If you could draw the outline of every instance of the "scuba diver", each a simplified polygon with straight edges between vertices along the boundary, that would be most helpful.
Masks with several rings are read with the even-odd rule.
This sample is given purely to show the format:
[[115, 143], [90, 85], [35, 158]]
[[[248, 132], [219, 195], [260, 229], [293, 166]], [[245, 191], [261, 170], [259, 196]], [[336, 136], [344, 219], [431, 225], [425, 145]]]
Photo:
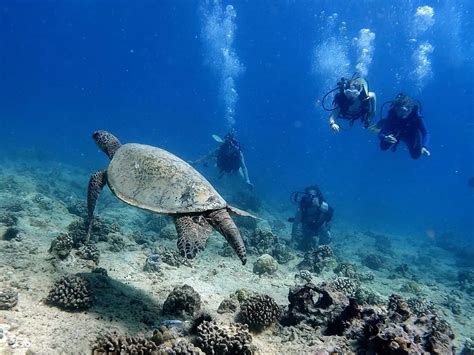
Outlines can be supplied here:
[[[356, 120], [360, 118], [366, 129], [370, 126], [371, 119], [375, 116], [376, 106], [376, 97], [375, 93], [369, 91], [367, 81], [359, 76], [355, 73], [351, 79], [343, 78], [337, 83], [337, 87], [325, 94], [322, 100], [322, 106], [327, 111], [332, 111], [328, 121], [331, 128], [334, 132], [340, 132], [340, 125], [336, 123], [336, 119], [340, 118], [349, 120], [351, 128]], [[323, 104], [327, 96], [334, 91], [338, 91], [333, 100], [333, 108], [328, 108]]]
[[418, 159], [421, 155], [430, 156], [430, 152], [427, 147], [429, 140], [429, 135], [420, 112], [421, 110], [421, 103], [402, 93], [399, 93], [393, 101], [389, 101], [391, 105], [386, 118], [379, 121], [376, 126], [380, 129], [378, 134], [380, 141], [380, 148], [385, 151], [391, 148], [394, 153], [400, 141], [403, 141], [407, 146], [410, 154], [413, 159]]
[[206, 165], [209, 160], [214, 159], [216, 160], [216, 164], [219, 170], [219, 178], [222, 178], [225, 173], [230, 174], [238, 172], [248, 186], [253, 187], [252, 183], [250, 181], [241, 146], [237, 140], [234, 132], [229, 132], [223, 139], [216, 135], [212, 135], [213, 139], [221, 144], [217, 149], [213, 150], [203, 157], [193, 162], [190, 162], [192, 165], [202, 163]]
[[294, 218], [290, 218], [288, 221], [293, 223], [292, 230], [292, 240], [297, 244], [298, 248], [305, 251], [310, 250], [317, 245], [314, 239], [315, 235], [319, 237], [319, 245], [329, 244], [331, 241], [330, 227], [329, 223], [333, 216], [334, 210], [325, 200], [322, 193], [317, 185], [313, 185], [305, 188], [304, 192], [294, 192], [291, 197], [292, 201], [298, 204], [298, 209]]

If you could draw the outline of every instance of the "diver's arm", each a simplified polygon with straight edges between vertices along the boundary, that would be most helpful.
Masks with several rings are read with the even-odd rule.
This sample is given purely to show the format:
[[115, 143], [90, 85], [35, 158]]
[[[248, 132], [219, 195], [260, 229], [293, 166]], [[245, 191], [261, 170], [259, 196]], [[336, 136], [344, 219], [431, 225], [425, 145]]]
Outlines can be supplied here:
[[419, 117], [419, 129], [422, 135], [422, 145], [425, 149], [428, 146], [430, 137], [429, 133], [426, 128], [424, 121], [422, 117]]
[[216, 157], [217, 153], [219, 150], [219, 148], [216, 149], [211, 151], [206, 155], [205, 156], [200, 158], [193, 162], [191, 163], [194, 164], [198, 164], [205, 163], [209, 160], [215, 157]]
[[249, 179], [248, 172], [245, 162], [244, 157], [242, 152], [240, 152], [240, 162], [241, 168], [243, 175], [244, 178], [246, 183], [250, 185], [251, 185], [251, 183]]
[[427, 130], [422, 117], [419, 117], [419, 129], [422, 135], [422, 144], [421, 153], [425, 156], [430, 156], [431, 154], [427, 147], [429, 143], [429, 140], [430, 136]]
[[369, 102], [370, 106], [369, 111], [369, 121], [372, 120], [373, 117], [375, 117], [376, 111], [376, 94], [372, 92], [369, 92]]
[[340, 108], [338, 107], [336, 107], [332, 112], [330, 116], [329, 117], [328, 122], [332, 130], [336, 132], [339, 132], [339, 125], [335, 122], [335, 118], [336, 118], [339, 116], [340, 112]]

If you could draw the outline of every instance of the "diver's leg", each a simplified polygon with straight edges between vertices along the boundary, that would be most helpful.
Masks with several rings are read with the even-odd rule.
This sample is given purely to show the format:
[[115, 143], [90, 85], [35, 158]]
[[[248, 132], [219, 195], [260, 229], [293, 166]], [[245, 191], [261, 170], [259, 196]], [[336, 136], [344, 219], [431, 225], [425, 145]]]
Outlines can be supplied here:
[[411, 158], [415, 159], [419, 159], [421, 155], [421, 136], [420, 132], [417, 131], [410, 136], [409, 136], [406, 142]]
[[384, 151], [388, 150], [393, 144], [389, 142], [382, 140], [380, 142], [380, 149]]
[[319, 233], [319, 245], [326, 245], [330, 244], [332, 239], [331, 236], [329, 225], [326, 223], [324, 223], [321, 227]]
[[88, 226], [86, 240], [86, 245], [89, 241], [94, 217], [94, 212], [97, 200], [103, 188], [107, 182], [107, 174], [105, 169], [95, 172], [90, 178], [88, 186], [87, 200], [88, 220]]

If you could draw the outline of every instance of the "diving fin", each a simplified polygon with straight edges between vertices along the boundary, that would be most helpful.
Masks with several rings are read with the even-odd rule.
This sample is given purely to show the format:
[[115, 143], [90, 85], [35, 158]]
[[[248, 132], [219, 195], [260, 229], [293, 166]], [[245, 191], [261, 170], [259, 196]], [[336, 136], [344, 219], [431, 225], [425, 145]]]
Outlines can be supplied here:
[[217, 142], [220, 143], [224, 143], [224, 140], [219, 136], [215, 134], [212, 134], [212, 138]]

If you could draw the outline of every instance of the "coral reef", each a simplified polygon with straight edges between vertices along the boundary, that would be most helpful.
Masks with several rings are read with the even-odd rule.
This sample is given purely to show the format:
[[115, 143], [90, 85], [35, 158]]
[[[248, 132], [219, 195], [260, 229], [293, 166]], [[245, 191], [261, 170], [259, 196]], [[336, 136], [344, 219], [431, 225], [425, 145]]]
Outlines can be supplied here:
[[348, 303], [348, 298], [341, 293], [336, 292], [324, 284], [317, 286], [311, 283], [308, 283], [302, 286], [296, 286], [290, 289], [288, 297], [289, 303], [288, 308], [283, 315], [281, 319], [281, 324], [285, 326], [294, 326], [303, 323], [313, 328], [319, 328], [324, 326], [332, 316], [333, 312], [340, 313], [343, 307]]
[[207, 354], [251, 355], [252, 353], [251, 346], [252, 338], [248, 330], [248, 326], [237, 323], [228, 325], [219, 325], [214, 321], [203, 321], [197, 328], [196, 344], [200, 348]]
[[[405, 354], [420, 354], [424, 353], [449, 354], [454, 352], [452, 341], [455, 337], [448, 323], [429, 311], [420, 317], [413, 313], [408, 302], [396, 295], [390, 296], [387, 308], [374, 306], [361, 307], [355, 298], [348, 298], [340, 293], [322, 285], [307, 284], [303, 286], [298, 286], [290, 290], [289, 297], [290, 304], [281, 322], [284, 326], [292, 326], [302, 324], [308, 325], [325, 335], [335, 335], [345, 337], [347, 341], [355, 340], [352, 344], [354, 353]], [[416, 306], [420, 307], [417, 301]]]
[[92, 292], [88, 281], [78, 275], [67, 275], [55, 282], [46, 299], [47, 303], [54, 305], [62, 309], [72, 311], [88, 309], [92, 304]]
[[353, 279], [348, 278], [344, 277], [337, 277], [329, 283], [329, 287], [336, 291], [340, 292], [347, 296], [355, 296], [356, 293], [360, 285], [360, 283]]
[[159, 350], [158, 354], [161, 355], [200, 355], [204, 354], [200, 349], [196, 347], [191, 343], [185, 340], [180, 340], [172, 344], [171, 348], [168, 347], [164, 349], [160, 347]]
[[92, 355], [131, 354], [158, 354], [158, 347], [156, 343], [141, 336], [120, 336], [115, 333], [97, 339], [97, 343], [92, 346]]
[[295, 257], [291, 250], [285, 243], [279, 242], [274, 245], [274, 246], [272, 250], [272, 256], [276, 259], [279, 264], [285, 264], [294, 259]]
[[254, 231], [252, 236], [249, 239], [249, 243], [250, 245], [249, 250], [258, 255], [268, 254], [272, 254], [273, 247], [278, 243], [278, 238], [269, 228], [263, 227], [258, 226]]
[[332, 265], [334, 261], [332, 258], [334, 254], [330, 246], [328, 245], [322, 245], [317, 248], [306, 253], [303, 260], [297, 266], [299, 270], [308, 270], [319, 274], [324, 270], [328, 268]]
[[433, 302], [423, 297], [412, 297], [407, 300], [407, 303], [410, 309], [413, 313], [419, 317], [424, 316], [430, 313], [432, 314], [436, 314], [435, 309]]
[[18, 293], [15, 289], [11, 288], [0, 288], [0, 310], [8, 310], [16, 306], [18, 302]]
[[69, 203], [66, 207], [69, 213], [70, 213], [79, 217], [83, 219], [87, 218], [88, 215], [86, 203], [84, 201], [74, 200]]
[[163, 313], [166, 314], [181, 316], [181, 317], [192, 316], [200, 310], [201, 306], [201, 298], [199, 294], [190, 286], [185, 284], [181, 286], [176, 286], [173, 290], [168, 296], [163, 305]]
[[295, 279], [301, 283], [301, 282], [306, 283], [312, 282], [312, 275], [310, 271], [306, 270], [302, 269], [304, 270], [300, 270], [295, 276]]
[[81, 246], [76, 253], [76, 255], [85, 260], [90, 260], [97, 264], [99, 263], [100, 256], [100, 252], [97, 247], [96, 244], [89, 243]]
[[271, 275], [275, 273], [278, 269], [278, 264], [277, 262], [271, 255], [267, 254], [263, 254], [256, 260], [253, 266], [253, 272], [258, 275], [262, 275], [266, 274]]
[[[107, 241], [109, 233], [120, 232], [120, 227], [115, 223], [110, 224], [102, 221], [102, 219], [96, 216], [93, 221], [91, 235], [91, 239], [98, 241]], [[67, 230], [69, 235], [73, 240], [73, 247], [77, 248], [85, 242], [87, 233], [87, 224], [86, 220], [80, 220], [72, 222], [68, 225]]]
[[60, 259], [64, 259], [68, 257], [72, 249], [73, 245], [73, 240], [68, 234], [64, 233], [58, 236], [52, 240], [49, 250], [49, 254], [50, 253], [54, 255]]
[[175, 250], [160, 246], [159, 246], [154, 249], [153, 253], [160, 255], [160, 257], [162, 262], [175, 267], [180, 267], [181, 265], [190, 266], [192, 265], [192, 262], [188, 259], [184, 257], [183, 257]]
[[239, 306], [239, 303], [237, 299], [230, 297], [231, 298], [226, 298], [222, 301], [218, 307], [217, 312], [221, 314], [226, 313], [234, 313], [238, 310]]
[[178, 338], [179, 335], [175, 327], [161, 326], [157, 329], [153, 330], [153, 334], [151, 338], [151, 339], [155, 344], [160, 345], [171, 340]]
[[118, 233], [109, 233], [108, 236], [109, 250], [113, 252], [118, 252], [123, 251], [126, 247], [126, 242], [122, 235]]
[[242, 303], [239, 315], [239, 322], [249, 325], [249, 329], [258, 331], [270, 326], [278, 320], [281, 314], [281, 307], [275, 302], [273, 298], [267, 295], [258, 295], [249, 298]]

